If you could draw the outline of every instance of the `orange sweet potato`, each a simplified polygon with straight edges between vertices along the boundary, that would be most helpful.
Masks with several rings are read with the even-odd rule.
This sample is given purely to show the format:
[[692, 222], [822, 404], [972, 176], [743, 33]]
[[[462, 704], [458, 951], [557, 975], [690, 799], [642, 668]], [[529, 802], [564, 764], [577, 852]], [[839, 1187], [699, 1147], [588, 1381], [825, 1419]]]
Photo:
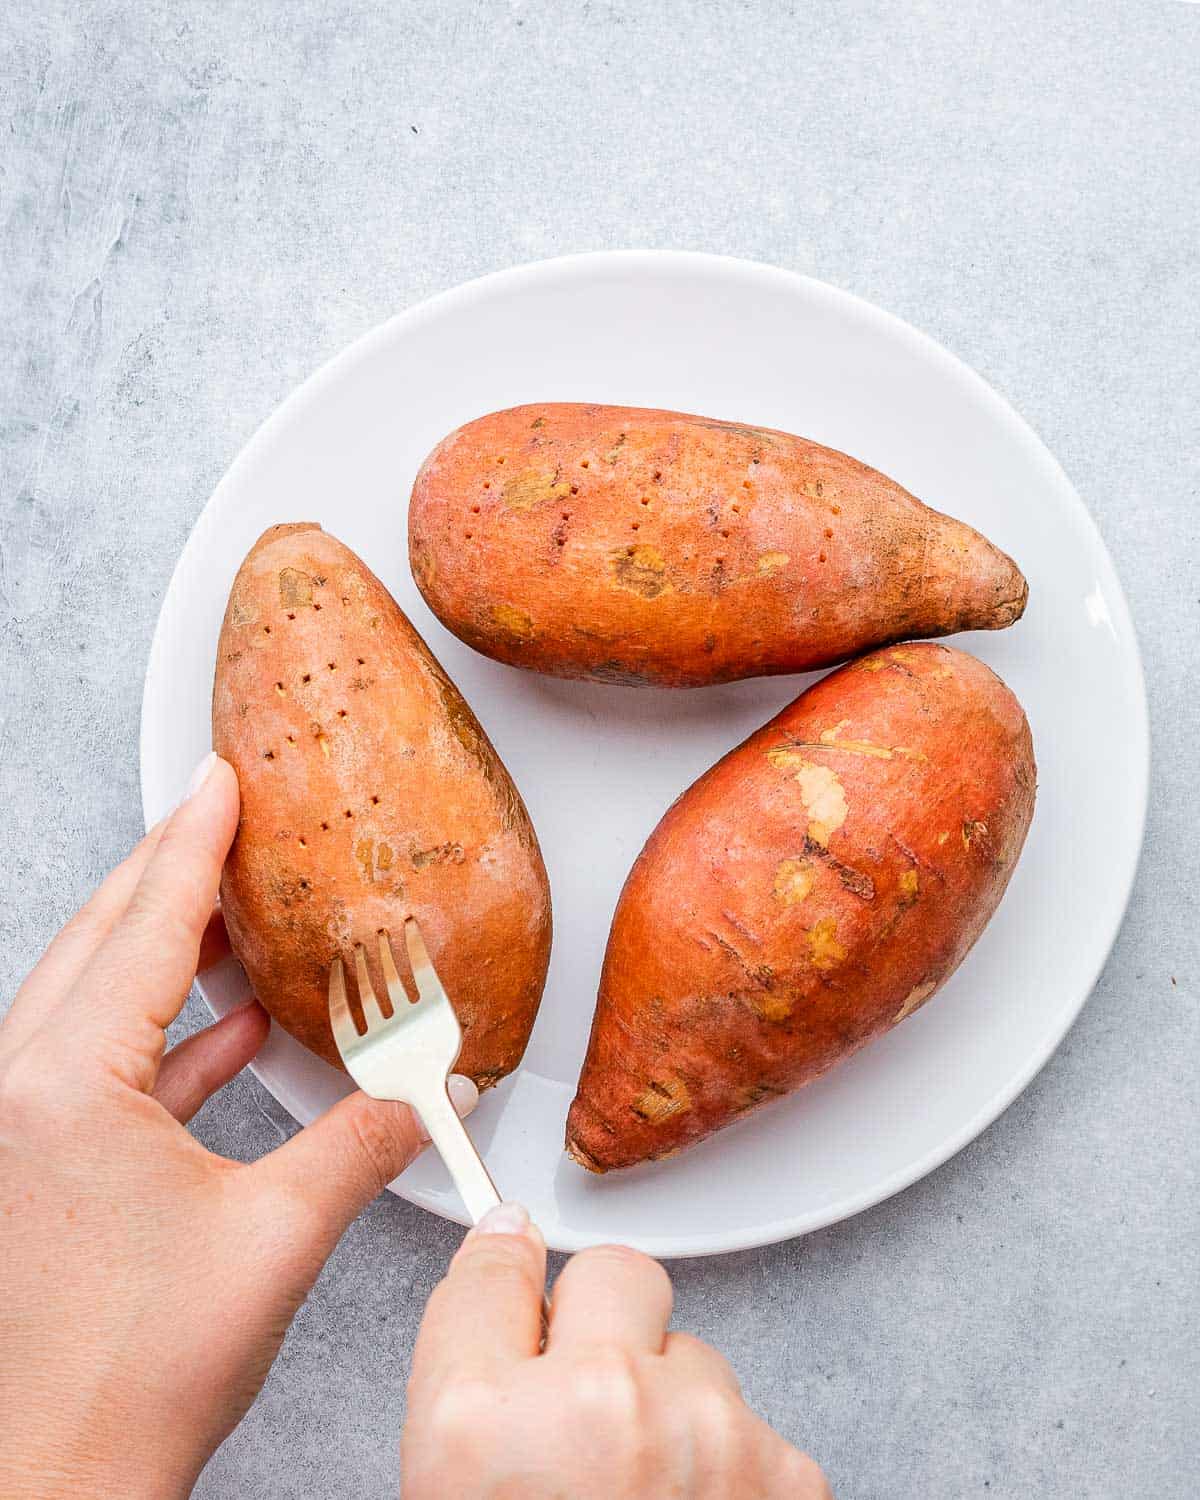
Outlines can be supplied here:
[[247, 556], [234, 582], [220, 638], [213, 702], [213, 745], [238, 771], [242, 820], [221, 882], [222, 906], [232, 945], [265, 1008], [302, 1043], [329, 1061], [338, 1062], [326, 1012], [330, 961], [340, 953], [352, 973], [355, 945], [364, 944], [377, 995], [387, 995], [376, 959], [378, 930], [388, 930], [400, 962], [403, 920], [414, 915], [464, 1027], [464, 1044], [458, 1067], [484, 1088], [515, 1068], [524, 1050], [544, 985], [551, 938], [550, 895], [539, 847], [522, 799], [476, 718], [385, 588], [350, 550], [312, 524], [269, 529]]
[[612, 923], [589, 1048], [568, 1122], [567, 1149], [583, 1165], [600, 1172], [672, 1154], [771, 1098], [800, 1088], [912, 1013], [953, 973], [986, 924], [1006, 888], [1032, 818], [1036, 774], [1029, 728], [1016, 698], [984, 664], [961, 652], [929, 643], [881, 650], [823, 679], [708, 771], [667, 811], [629, 874]]
[[828, 665], [890, 641], [1009, 625], [1022, 614], [1028, 587], [1013, 561], [970, 527], [931, 510], [884, 475], [839, 452], [782, 432], [657, 410], [570, 404], [541, 404], [492, 413], [451, 433], [429, 456], [416, 479], [410, 507], [410, 555], [414, 575], [427, 602], [446, 627], [486, 656], [553, 675], [672, 687], [694, 686]]

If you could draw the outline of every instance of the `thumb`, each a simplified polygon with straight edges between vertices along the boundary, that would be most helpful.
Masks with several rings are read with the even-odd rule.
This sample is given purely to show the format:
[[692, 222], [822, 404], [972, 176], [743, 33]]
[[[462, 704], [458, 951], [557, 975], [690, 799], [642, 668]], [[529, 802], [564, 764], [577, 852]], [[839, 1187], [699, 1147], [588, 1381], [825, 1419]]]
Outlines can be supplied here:
[[[343, 1099], [297, 1135], [248, 1169], [259, 1191], [280, 1192], [305, 1204], [316, 1238], [326, 1255], [360, 1211], [409, 1165], [429, 1141], [417, 1115], [405, 1104], [372, 1098], [359, 1090]], [[449, 1095], [460, 1117], [469, 1114], [478, 1101], [478, 1090], [469, 1078], [453, 1074], [448, 1083]]]

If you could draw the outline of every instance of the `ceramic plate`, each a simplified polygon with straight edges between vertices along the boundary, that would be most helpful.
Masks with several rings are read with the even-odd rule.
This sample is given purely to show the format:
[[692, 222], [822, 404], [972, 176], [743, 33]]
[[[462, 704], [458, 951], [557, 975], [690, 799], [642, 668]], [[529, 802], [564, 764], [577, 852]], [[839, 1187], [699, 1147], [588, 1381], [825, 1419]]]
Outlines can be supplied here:
[[[1147, 715], [1139, 656], [1125, 600], [1098, 532], [1058, 464], [1006, 402], [952, 355], [906, 324], [845, 292], [764, 265], [695, 254], [623, 252], [574, 257], [507, 270], [440, 295], [388, 321], [322, 368], [283, 403], [239, 454], [205, 508], [179, 560], [158, 620], [144, 691], [141, 760], [146, 822], [170, 807], [207, 745], [214, 652], [228, 589], [245, 551], [270, 523], [314, 519], [357, 551], [384, 580], [481, 718], [528, 803], [550, 872], [555, 910], [554, 953], [540, 1015], [521, 1071], [483, 1100], [471, 1127], [504, 1194], [525, 1202], [555, 1248], [619, 1239], [661, 1256], [701, 1255], [780, 1240], [842, 1219], [900, 1190], [943, 1162], [992, 1122], [1044, 1064], [1087, 998], [1117, 931], [1133, 878], [1143, 829], [1148, 767]], [[1014, 629], [955, 638], [1001, 674], [1027, 709], [1040, 768], [1038, 808], [1024, 854], [1000, 909], [967, 961], [934, 1002], [821, 1081], [665, 1163], [596, 1179], [562, 1156], [563, 1124], [585, 1046], [609, 920], [624, 876], [662, 812], [704, 769], [793, 698], [809, 678], [776, 678], [674, 693], [548, 680], [484, 660], [445, 632], [420, 599], [406, 562], [406, 499], [421, 459], [453, 427], [494, 409], [544, 399], [657, 406], [794, 431], [875, 465], [933, 506], [971, 523], [1017, 559], [1031, 584], [1028, 612]], [[343, 1079], [276, 1029], [256, 1064], [258, 1078], [296, 1119], [307, 1123], [343, 1091]], [[402, 1196], [461, 1223], [462, 1209], [438, 1161], [422, 1159], [393, 1186]], [[201, 987], [217, 1014], [245, 995], [245, 978], [230, 960]]]

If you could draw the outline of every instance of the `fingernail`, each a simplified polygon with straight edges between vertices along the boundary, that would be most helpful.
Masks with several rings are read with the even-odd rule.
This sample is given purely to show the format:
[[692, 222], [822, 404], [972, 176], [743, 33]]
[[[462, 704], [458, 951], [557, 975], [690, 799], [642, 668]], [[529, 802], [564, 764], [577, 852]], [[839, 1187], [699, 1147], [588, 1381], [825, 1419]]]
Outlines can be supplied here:
[[450, 1075], [447, 1086], [449, 1096], [459, 1118], [466, 1118], [475, 1108], [479, 1099], [479, 1092], [472, 1079], [463, 1075]]
[[[472, 1079], [463, 1075], [451, 1075], [447, 1081], [447, 1089], [452, 1105], [460, 1118], [465, 1118], [474, 1110], [479, 1098], [479, 1092]], [[414, 1109], [413, 1113], [419, 1138], [423, 1142], [429, 1143], [430, 1138], [420, 1114]]]
[[476, 1235], [495, 1234], [522, 1235], [530, 1229], [530, 1218], [525, 1208], [517, 1202], [504, 1202], [489, 1210], [473, 1228]]
[[184, 795], [181, 799], [181, 804], [187, 801], [198, 792], [205, 782], [213, 769], [217, 761], [216, 753], [210, 750], [200, 761], [191, 775]]

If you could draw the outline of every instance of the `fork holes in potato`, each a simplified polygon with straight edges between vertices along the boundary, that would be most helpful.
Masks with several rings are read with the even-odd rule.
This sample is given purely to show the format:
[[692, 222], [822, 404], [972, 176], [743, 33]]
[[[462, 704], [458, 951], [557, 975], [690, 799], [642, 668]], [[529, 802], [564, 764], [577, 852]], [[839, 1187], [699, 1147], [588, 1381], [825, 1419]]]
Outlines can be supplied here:
[[319, 602], [315, 602], [311, 605], [314, 611], [319, 611], [322, 607]]
[[464, 538], [467, 540], [471, 540], [474, 534], [470, 531], [466, 531], [464, 534]]
[[337, 669], [335, 662], [331, 661], [327, 665], [329, 670], [333, 671]]
[[265, 625], [263, 628], [265, 634], [271, 634], [271, 628], [269, 625]]
[[581, 461], [581, 467], [586, 470], [590, 467], [590, 461], [585, 459]]
[[356, 663], [359, 667], [365, 665], [365, 659], [360, 657], [356, 659]]
[[337, 717], [344, 719], [347, 715], [347, 712], [344, 708], [338, 711]]
[[578, 485], [570, 485], [570, 493], [573, 495], [577, 495], [579, 491]]
[[380, 801], [379, 795], [372, 795], [370, 800], [371, 800], [372, 805], [378, 805]]
[[351, 819], [353, 815], [351, 809], [346, 809], [344, 812], [344, 817], [347, 819]]
[[307, 684], [311, 682], [311, 674], [304, 674], [302, 678], [302, 683]]
[[295, 736], [289, 734], [287, 737], [287, 743], [293, 746], [296, 744], [296, 740]]
[[302, 849], [307, 849], [307, 841], [302, 837], [298, 839], [298, 846]]
[[269, 749], [264, 752], [264, 758], [268, 760], [274, 760], [275, 754], [273, 750]]
[[723, 529], [720, 533], [722, 539], [728, 539], [730, 534], [727, 529]]
[[649, 497], [642, 497], [641, 502], [642, 507], [650, 507], [651, 502]]
[[275, 683], [275, 691], [281, 696], [285, 696], [285, 689], [283, 684], [280, 680]]
[[329, 826], [328, 822], [321, 822], [320, 827], [322, 831], [329, 831]]
[[662, 478], [662, 470], [655, 470], [652, 477], [654, 482], [661, 482]]
[[478, 515], [481, 511], [481, 507], [479, 505], [475, 505], [471, 508], [472, 510], [472, 514]]

